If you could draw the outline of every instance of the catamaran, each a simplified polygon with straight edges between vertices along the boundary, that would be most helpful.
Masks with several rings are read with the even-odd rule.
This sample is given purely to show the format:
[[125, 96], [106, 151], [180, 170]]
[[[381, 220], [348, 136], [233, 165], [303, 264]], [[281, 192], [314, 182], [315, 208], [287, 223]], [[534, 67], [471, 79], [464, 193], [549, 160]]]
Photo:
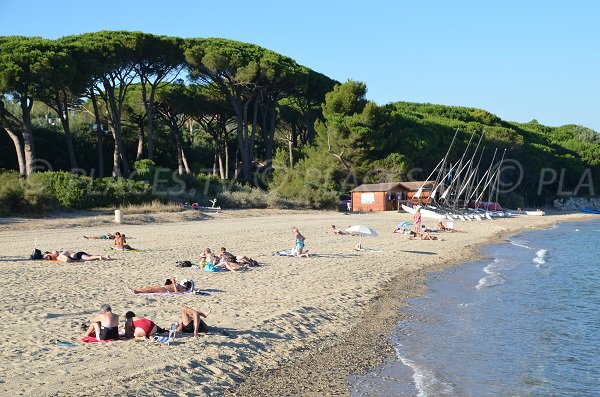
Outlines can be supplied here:
[[[504, 151], [500, 160], [495, 162], [498, 149], [495, 149], [490, 165], [480, 178], [479, 169], [485, 148], [479, 150], [485, 132], [481, 133], [470, 158], [466, 157], [477, 132], [472, 133], [465, 150], [458, 161], [453, 164], [449, 162], [449, 155], [457, 136], [458, 128], [445, 155], [439, 162], [423, 184], [417, 191], [412, 199], [421, 202], [424, 188], [436, 172], [437, 175], [426, 204], [421, 206], [402, 205], [404, 211], [414, 214], [419, 207], [423, 218], [439, 220], [445, 219], [452, 220], [458, 219], [467, 221], [489, 219], [501, 216], [509, 216], [498, 203], [498, 195], [500, 183], [500, 177], [506, 149]], [[479, 152], [479, 159], [475, 165], [476, 156]], [[487, 201], [484, 201], [484, 197], [487, 192]], [[495, 201], [491, 200], [495, 193]], [[449, 163], [449, 169], [445, 171]]]

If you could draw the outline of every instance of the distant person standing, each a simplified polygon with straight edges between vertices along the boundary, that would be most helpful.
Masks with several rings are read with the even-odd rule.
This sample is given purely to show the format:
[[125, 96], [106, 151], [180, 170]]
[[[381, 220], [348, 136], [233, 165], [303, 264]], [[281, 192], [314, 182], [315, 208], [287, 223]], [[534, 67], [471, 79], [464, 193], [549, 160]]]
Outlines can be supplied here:
[[421, 208], [422, 207], [418, 206], [414, 215], [414, 219], [415, 233], [418, 235], [416, 236], [420, 236], [421, 230]]

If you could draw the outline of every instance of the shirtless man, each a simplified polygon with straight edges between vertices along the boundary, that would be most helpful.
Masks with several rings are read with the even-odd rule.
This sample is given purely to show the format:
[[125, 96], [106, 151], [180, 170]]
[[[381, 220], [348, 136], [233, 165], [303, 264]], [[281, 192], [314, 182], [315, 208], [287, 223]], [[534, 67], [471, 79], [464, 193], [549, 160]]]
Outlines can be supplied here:
[[119, 316], [113, 313], [109, 304], [103, 304], [100, 309], [101, 314], [94, 318], [90, 319], [90, 325], [83, 336], [85, 337], [94, 336], [99, 340], [111, 340], [118, 339], [119, 335], [118, 332]]

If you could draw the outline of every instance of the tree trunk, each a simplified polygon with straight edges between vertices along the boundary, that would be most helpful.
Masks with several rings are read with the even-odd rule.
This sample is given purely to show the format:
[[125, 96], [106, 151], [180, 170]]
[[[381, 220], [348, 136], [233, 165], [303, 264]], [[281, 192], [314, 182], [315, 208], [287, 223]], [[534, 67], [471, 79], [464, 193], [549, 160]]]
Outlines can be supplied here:
[[176, 121], [172, 121], [169, 123], [171, 129], [172, 135], [175, 141], [177, 154], [178, 172], [179, 175], [183, 175], [184, 171], [183, 152], [182, 148], [181, 139], [179, 133], [179, 129]]
[[184, 166], [184, 170], [187, 175], [191, 174], [191, 170], [189, 166], [185, 152], [182, 146], [181, 153], [182, 161]]
[[26, 168], [23, 149], [21, 142], [17, 134], [16, 134], [6, 127], [2, 129], [4, 129], [14, 143], [17, 159], [18, 161], [19, 173], [22, 177], [26, 175]]
[[[123, 169], [124, 174], [129, 175], [131, 168], [125, 152], [122, 137], [121, 114], [120, 102], [119, 104], [115, 96], [115, 87], [110, 85], [110, 83], [106, 82], [104, 84], [106, 96], [106, 105], [107, 115], [111, 123], [112, 131], [115, 142], [115, 146], [113, 158], [113, 177], [116, 173], [121, 174], [119, 165], [119, 170], [116, 170], [117, 165], [114, 155], [118, 153], [120, 157], [119, 162]], [[118, 90], [124, 90], [124, 87], [119, 87]]]
[[154, 131], [153, 127], [154, 101], [156, 86], [151, 84], [150, 101], [146, 102], [146, 93], [145, 84], [142, 84], [142, 88], [144, 103], [148, 103], [146, 107], [147, 127], [147, 138], [148, 160], [154, 160]]
[[294, 122], [292, 125], [292, 130], [289, 136], [288, 137], [288, 142], [289, 162], [289, 167], [293, 169], [293, 138], [295, 134], [296, 127]]
[[113, 162], [112, 177], [121, 177], [121, 161], [122, 157], [120, 151], [120, 147], [116, 141], [116, 134], [115, 129], [112, 123], [112, 120], [109, 119], [109, 128], [115, 140], [115, 144], [113, 146]]
[[26, 96], [22, 96], [20, 102], [22, 112], [23, 132], [22, 131], [24, 148], [25, 168], [27, 177], [34, 172], [35, 152], [31, 119], [31, 109], [34, 101]]
[[97, 139], [98, 166], [98, 177], [101, 178], [104, 176], [104, 167], [103, 150], [104, 132], [102, 131], [102, 127], [98, 105], [96, 97], [94, 93], [94, 89], [93, 86], [90, 90], [90, 96], [94, 112], [95, 122], [96, 127], [95, 131]]
[[224, 143], [224, 147], [225, 165], [224, 178], [222, 178], [226, 180], [229, 179], [229, 148], [227, 138], [225, 138]]
[[62, 95], [59, 90], [56, 90], [54, 99], [55, 105], [51, 106], [55, 111], [59, 118], [64, 131], [65, 136], [65, 140], [70, 161], [72, 171], [77, 170], [78, 168], [73, 142], [73, 137], [70, 128], [67, 100], [67, 94], [63, 90]]
[[143, 153], [144, 133], [144, 126], [142, 122], [139, 126], [138, 133], [138, 141], [136, 157], [136, 161], [138, 161], [142, 159]]
[[265, 149], [265, 160], [266, 164], [271, 164], [273, 157], [274, 137], [277, 114], [275, 107], [271, 103], [265, 110], [263, 114], [262, 121], [263, 136]]

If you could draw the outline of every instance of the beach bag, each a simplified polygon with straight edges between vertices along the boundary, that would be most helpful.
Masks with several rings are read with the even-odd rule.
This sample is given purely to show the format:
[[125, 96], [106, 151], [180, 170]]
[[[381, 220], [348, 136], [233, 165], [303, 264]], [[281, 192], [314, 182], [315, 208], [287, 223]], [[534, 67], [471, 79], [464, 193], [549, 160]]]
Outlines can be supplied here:
[[176, 261], [176, 267], [191, 267], [192, 265], [193, 264], [189, 261], [185, 260], [180, 260]]
[[43, 259], [43, 255], [40, 249], [34, 249], [33, 253], [30, 255], [30, 259], [33, 260], [39, 260]]

